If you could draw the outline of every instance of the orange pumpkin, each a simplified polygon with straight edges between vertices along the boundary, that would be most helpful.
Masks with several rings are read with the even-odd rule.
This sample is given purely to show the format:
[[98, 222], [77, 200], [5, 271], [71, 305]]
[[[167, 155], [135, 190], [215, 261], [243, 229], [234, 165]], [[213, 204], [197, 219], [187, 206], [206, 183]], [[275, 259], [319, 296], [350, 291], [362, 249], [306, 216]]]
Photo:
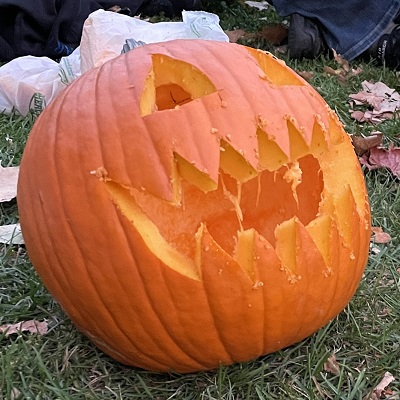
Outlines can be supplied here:
[[29, 256], [45, 285], [80, 330], [109, 355], [123, 363], [152, 370], [185, 372], [210, 369], [221, 365], [244, 361], [284, 348], [309, 336], [338, 314], [350, 302], [362, 275], [369, 251], [370, 215], [363, 175], [349, 139], [336, 115], [308, 83], [271, 54], [234, 44], [195, 40], [146, 45], [120, 56], [85, 74], [69, 87], [42, 113], [30, 134], [21, 165], [18, 194], [21, 225]]

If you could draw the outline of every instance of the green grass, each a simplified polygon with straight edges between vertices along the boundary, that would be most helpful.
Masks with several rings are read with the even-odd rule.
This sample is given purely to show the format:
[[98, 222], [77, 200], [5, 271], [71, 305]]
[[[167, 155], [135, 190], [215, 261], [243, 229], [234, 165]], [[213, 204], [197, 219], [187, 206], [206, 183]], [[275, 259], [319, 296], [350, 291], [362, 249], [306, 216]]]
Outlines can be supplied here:
[[[45, 336], [26, 334], [6, 336], [0, 333], [0, 400], [25, 399], [222, 399], [228, 400], [255, 399], [310, 399], [365, 400], [387, 370], [397, 378], [389, 387], [400, 392], [400, 221], [400, 181], [384, 169], [365, 173], [371, 204], [373, 225], [381, 227], [392, 236], [392, 242], [382, 245], [374, 244], [364, 276], [356, 294], [345, 310], [321, 330], [302, 342], [283, 350], [246, 363], [220, 368], [214, 371], [183, 375], [151, 373], [121, 365], [102, 353], [77, 331], [41, 283], [30, 263], [23, 247], [0, 245], [0, 325], [31, 319], [48, 321], [50, 329]], [[334, 61], [321, 59], [301, 62], [286, 61], [297, 71], [308, 70], [315, 73], [311, 83], [323, 96], [340, 117], [350, 134], [366, 133], [377, 128], [384, 133], [386, 140], [400, 144], [400, 119], [389, 120], [376, 127], [355, 123], [350, 117], [348, 109], [348, 95], [358, 91], [363, 80], [383, 81], [390, 87], [400, 90], [398, 74], [370, 64], [356, 63], [364, 69], [360, 75], [340, 85], [335, 77], [325, 75], [322, 68], [326, 65], [336, 66]], [[25, 118], [15, 115], [0, 115], [0, 157], [3, 166], [18, 165], [27, 136], [34, 119], [31, 115]], [[219, 13], [222, 26], [226, 29], [237, 27], [253, 30], [260, 29], [265, 22], [257, 20], [260, 14], [231, 0], [230, 2], [209, 2], [211, 10]], [[16, 200], [6, 203], [0, 203], [0, 225], [19, 221]], [[341, 372], [337, 375], [324, 370], [324, 362], [334, 352]], [[272, 10], [262, 12], [272, 23], [280, 20]], [[262, 47], [263, 43], [253, 43], [254, 47]]]

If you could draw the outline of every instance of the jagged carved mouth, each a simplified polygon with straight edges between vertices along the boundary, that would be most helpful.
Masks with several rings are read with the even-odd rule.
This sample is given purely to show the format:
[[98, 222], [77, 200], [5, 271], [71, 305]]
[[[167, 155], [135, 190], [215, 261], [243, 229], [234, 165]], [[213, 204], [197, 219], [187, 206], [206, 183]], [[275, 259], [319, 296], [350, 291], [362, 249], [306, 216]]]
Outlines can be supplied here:
[[275, 246], [275, 229], [280, 224], [295, 217], [304, 225], [316, 218], [323, 188], [323, 177], [317, 160], [309, 154], [298, 161], [298, 168], [303, 172], [301, 182], [294, 189], [293, 182], [287, 180], [288, 167], [284, 166], [273, 172], [265, 170], [255, 177], [243, 183], [238, 182], [228, 174], [221, 171], [217, 189], [207, 193], [185, 181], [181, 182], [181, 201], [179, 205], [163, 201], [144, 191], [125, 188], [117, 183], [109, 180], [105, 182], [107, 188], [118, 208], [132, 223], [140, 233], [147, 245], [163, 262], [187, 276], [195, 278], [199, 276], [200, 266], [195, 265], [198, 260], [202, 230], [205, 228], [222, 249], [236, 259], [239, 259], [241, 233], [254, 229]]
[[[291, 223], [306, 226], [325, 260], [329, 271], [329, 258], [327, 241], [318, 239], [320, 227], [328, 239], [332, 223], [339, 225], [345, 242], [351, 243], [351, 228], [347, 226], [346, 217], [354, 214], [354, 198], [343, 173], [343, 184], [337, 183], [332, 170], [332, 146], [340, 145], [342, 140], [337, 121], [330, 115], [328, 128], [315, 114], [311, 133], [307, 142], [294, 117], [282, 115], [284, 122], [282, 138], [270, 134], [262, 115], [255, 115], [254, 132], [246, 132], [247, 137], [256, 138], [256, 144], [242, 152], [235, 140], [218, 128], [211, 128], [209, 134], [214, 136], [214, 143], [219, 147], [219, 167], [217, 175], [211, 173], [196, 161], [189, 159], [171, 145], [170, 171], [171, 195], [169, 199], [161, 198], [145, 188], [138, 189], [122, 183], [115, 177], [107, 176], [103, 180], [111, 198], [119, 210], [132, 224], [153, 254], [169, 267], [192, 279], [201, 279], [201, 245], [204, 232], [210, 235], [222, 251], [226, 252], [248, 272], [251, 268], [251, 232], [256, 232], [264, 238], [274, 247], [280, 247], [284, 264], [295, 264], [295, 258], [290, 241]], [[175, 118], [187, 118], [186, 111], [195, 104], [206, 108], [211, 98], [212, 110], [227, 108], [221, 93], [205, 75], [190, 64], [161, 55], [152, 54], [152, 67], [146, 80], [140, 101], [141, 118], [150, 126], [163, 126], [163, 117], [167, 124], [171, 124], [171, 113], [178, 113]], [[342, 217], [337, 217], [336, 206], [343, 195], [352, 200], [345, 208]], [[268, 70], [265, 55], [255, 54], [264, 72]], [[294, 86], [301, 86], [302, 82], [293, 77], [289, 83]], [[277, 86], [284, 85], [277, 73], [273, 84]], [[258, 154], [250, 160], [249, 155], [252, 151]], [[326, 191], [326, 178], [330, 189]], [[336, 191], [333, 197], [330, 188]]]

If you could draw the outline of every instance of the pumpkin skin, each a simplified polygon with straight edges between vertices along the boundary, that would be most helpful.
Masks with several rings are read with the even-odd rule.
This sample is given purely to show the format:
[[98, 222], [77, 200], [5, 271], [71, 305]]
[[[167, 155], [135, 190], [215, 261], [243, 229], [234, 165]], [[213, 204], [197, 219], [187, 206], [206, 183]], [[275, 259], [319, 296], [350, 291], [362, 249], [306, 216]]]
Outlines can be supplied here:
[[139, 47], [86, 73], [63, 92], [41, 114], [30, 133], [21, 164], [18, 188], [18, 202], [21, 226], [30, 259], [44, 283], [80, 331], [87, 335], [99, 348], [122, 363], [155, 371], [191, 372], [246, 361], [296, 343], [322, 327], [348, 304], [358, 285], [367, 261], [370, 235], [370, 213], [363, 175], [350, 141], [336, 115], [314, 89], [286, 65], [268, 53], [234, 44], [197, 40], [178, 40]]

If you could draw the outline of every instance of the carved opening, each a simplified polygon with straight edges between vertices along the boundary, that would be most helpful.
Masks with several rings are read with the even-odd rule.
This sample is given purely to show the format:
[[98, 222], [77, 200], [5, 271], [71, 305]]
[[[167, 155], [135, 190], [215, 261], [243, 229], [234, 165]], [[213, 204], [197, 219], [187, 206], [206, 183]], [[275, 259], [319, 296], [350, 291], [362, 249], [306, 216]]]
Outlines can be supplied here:
[[[110, 192], [121, 211], [134, 223], [137, 229], [143, 230], [142, 235], [160, 256], [164, 260], [172, 260], [173, 254], [179, 254], [180, 262], [173, 263], [175, 268], [181, 268], [187, 276], [194, 275], [196, 269], [193, 263], [187, 260], [194, 260], [198, 243], [197, 233], [203, 224], [217, 243], [229, 254], [235, 254], [239, 232], [253, 229], [266, 238], [271, 244], [275, 245], [275, 229], [280, 224], [295, 217], [305, 226], [317, 217], [322, 194], [324, 188], [323, 177], [318, 160], [311, 155], [306, 155], [291, 165], [285, 165], [276, 171], [265, 170], [255, 177], [245, 182], [240, 183], [228, 174], [221, 171], [218, 186], [215, 190], [206, 193], [192, 184], [182, 180], [182, 204], [178, 206], [159, 199], [143, 191], [119, 188], [115, 183], [106, 183]], [[294, 186], [292, 178], [288, 179], [288, 175], [296, 177], [301, 175], [301, 179]]]
[[166, 84], [160, 86], [156, 88], [156, 106], [159, 111], [167, 109], [173, 109], [177, 106], [179, 106], [189, 102], [192, 100], [190, 93], [189, 93], [180, 86], [176, 84]]
[[175, 109], [193, 100], [207, 95], [217, 91], [215, 87], [208, 77], [193, 65], [180, 60], [174, 59], [162, 54], [152, 54], [152, 67], [146, 79], [140, 102], [140, 107], [141, 115], [144, 116], [159, 111], [170, 109]]

